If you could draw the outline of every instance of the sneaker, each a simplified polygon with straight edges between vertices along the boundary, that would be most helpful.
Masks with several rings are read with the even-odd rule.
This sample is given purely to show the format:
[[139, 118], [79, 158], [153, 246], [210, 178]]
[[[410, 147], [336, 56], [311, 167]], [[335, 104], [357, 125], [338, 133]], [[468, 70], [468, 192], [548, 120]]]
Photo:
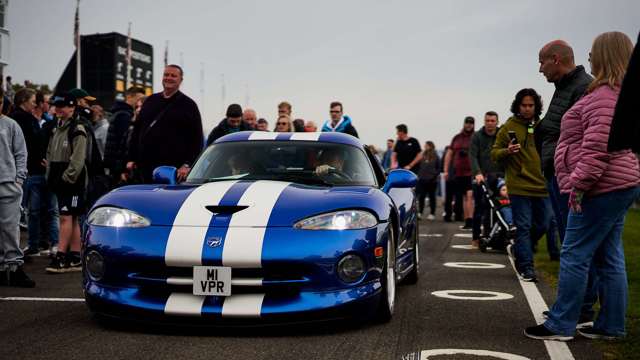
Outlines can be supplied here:
[[526, 270], [520, 273], [519, 272], [519, 277], [522, 281], [527, 282], [537, 282], [537, 278], [535, 272], [532, 270]]
[[612, 341], [625, 339], [621, 336], [611, 335], [607, 334], [600, 330], [594, 329], [593, 326], [587, 326], [576, 330], [580, 335], [586, 338], [592, 339]]
[[568, 341], [573, 339], [573, 336], [567, 336], [555, 333], [546, 328], [543, 324], [535, 326], [526, 328], [524, 331], [524, 335], [528, 337], [533, 339], [544, 340]]
[[22, 267], [23, 266], [19, 266], [15, 271], [11, 271], [9, 275], [9, 286], [27, 288], [31, 288], [35, 287], [36, 283], [31, 279], [27, 276]]
[[436, 220], [435, 219], [435, 216], [433, 214], [429, 214], [427, 217], [427, 220], [432, 221]]
[[76, 258], [78, 259], [70, 259], [68, 262], [67, 272], [78, 272], [82, 271], [82, 264], [80, 258]]
[[480, 241], [476, 239], [477, 240], [472, 240], [471, 244], [472, 248], [477, 249], [479, 248], [480, 242]]
[[23, 250], [23, 254], [25, 257], [28, 256], [40, 256], [40, 250], [36, 248], [28, 247], [24, 249]]
[[58, 246], [56, 245], [51, 247], [50, 246], [49, 253], [49, 257], [51, 258], [55, 257], [58, 251]]
[[[67, 265], [64, 254], [62, 253], [58, 253], [57, 256], [53, 257], [52, 260], [49, 265], [45, 269], [47, 273], [50, 273], [54, 274], [59, 273], [63, 273], [67, 272], [68, 265]], [[59, 255], [62, 254], [62, 256]]]

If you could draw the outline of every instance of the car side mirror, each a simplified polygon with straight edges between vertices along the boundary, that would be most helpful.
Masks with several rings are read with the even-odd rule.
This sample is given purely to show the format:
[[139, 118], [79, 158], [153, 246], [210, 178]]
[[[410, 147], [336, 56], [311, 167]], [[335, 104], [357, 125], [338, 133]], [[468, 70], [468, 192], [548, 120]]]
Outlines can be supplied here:
[[389, 172], [388, 176], [383, 188], [383, 191], [386, 192], [393, 188], [411, 188], [416, 186], [417, 182], [417, 176], [412, 172], [408, 170], [402, 169], [397, 169]]
[[177, 184], [176, 178], [177, 170], [174, 166], [161, 166], [154, 169], [153, 174], [153, 183], [158, 184], [164, 184], [173, 185]]

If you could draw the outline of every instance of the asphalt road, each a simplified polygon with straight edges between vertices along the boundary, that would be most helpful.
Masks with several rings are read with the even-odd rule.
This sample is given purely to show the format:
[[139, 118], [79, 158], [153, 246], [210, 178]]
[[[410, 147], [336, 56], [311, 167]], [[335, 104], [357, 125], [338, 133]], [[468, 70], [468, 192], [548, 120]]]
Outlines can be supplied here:
[[[6, 300], [7, 297], [82, 298], [80, 274], [47, 275], [44, 271], [48, 259], [36, 258], [25, 267], [37, 283], [35, 290], [0, 287], [0, 359], [148, 358], [161, 359], [193, 358], [216, 359], [426, 359], [428, 354], [442, 353], [439, 349], [463, 349], [470, 356], [458, 350], [454, 355], [427, 357], [441, 359], [488, 359], [501, 357], [482, 357], [483, 351], [513, 354], [505, 359], [521, 359], [514, 355], [532, 359], [549, 359], [550, 355], [543, 342], [524, 338], [523, 328], [536, 323], [524, 292], [505, 255], [501, 253], [481, 253], [476, 250], [455, 248], [451, 246], [470, 244], [470, 239], [454, 224], [422, 220], [421, 225], [421, 278], [418, 284], [399, 286], [396, 314], [390, 323], [356, 325], [348, 321], [298, 326], [240, 329], [195, 329], [150, 327], [125, 323], [106, 327], [93, 320], [83, 302]], [[508, 299], [484, 301], [442, 298], [431, 293], [446, 290], [477, 290], [504, 293]], [[587, 340], [578, 337], [568, 344], [574, 359], [600, 359], [603, 355]], [[457, 268], [443, 265], [450, 262], [478, 262], [498, 265], [496, 269]], [[555, 296], [546, 284], [539, 283], [538, 289], [549, 306]], [[458, 293], [457, 296], [482, 297], [487, 295]], [[555, 355], [553, 359], [567, 358], [566, 352]]]

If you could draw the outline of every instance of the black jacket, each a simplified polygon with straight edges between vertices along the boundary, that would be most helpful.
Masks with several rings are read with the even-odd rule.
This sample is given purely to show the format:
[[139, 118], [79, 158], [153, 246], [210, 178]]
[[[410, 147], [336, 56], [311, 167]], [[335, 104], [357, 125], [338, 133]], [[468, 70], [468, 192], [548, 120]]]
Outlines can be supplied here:
[[635, 153], [640, 153], [640, 124], [637, 106], [638, 102], [638, 95], [640, 92], [640, 33], [629, 63], [625, 77], [622, 84], [619, 97], [616, 106], [609, 137], [608, 148], [609, 152], [631, 149]]
[[27, 148], [28, 155], [27, 164], [28, 175], [45, 175], [46, 168], [41, 164], [46, 155], [45, 140], [40, 127], [39, 121], [36, 117], [17, 106], [9, 116], [19, 124], [23, 133]]
[[504, 169], [502, 165], [491, 160], [491, 151], [496, 140], [497, 132], [501, 129], [497, 127], [496, 132], [493, 136], [487, 134], [484, 127], [483, 127], [472, 135], [469, 151], [471, 160], [472, 176], [479, 174], [496, 176], [500, 177], [504, 176]]
[[561, 79], [555, 84], [556, 89], [551, 100], [546, 114], [536, 130], [536, 141], [541, 145], [540, 152], [543, 170], [545, 177], [550, 178], [555, 173], [554, 166], [554, 157], [555, 151], [560, 134], [561, 120], [566, 111], [570, 109], [585, 93], [588, 86], [592, 82], [592, 77], [585, 72], [584, 67], [580, 65]]
[[123, 101], [116, 101], [111, 110], [111, 116], [105, 145], [104, 158], [104, 165], [109, 171], [110, 176], [117, 179], [125, 169], [126, 165], [128, 145], [127, 139], [130, 125], [132, 125], [132, 121], [134, 110], [130, 105]]
[[[227, 122], [227, 118], [224, 118], [209, 134], [206, 142], [206, 146], [209, 146], [219, 138], [232, 132]], [[238, 131], [244, 131], [253, 130], [250, 126], [243, 121], [241, 121]]]
[[144, 181], [148, 183], [152, 182], [152, 172], [156, 167], [164, 165], [179, 167], [185, 164], [192, 166], [203, 147], [203, 133], [201, 116], [196, 103], [189, 97], [179, 91], [171, 97], [166, 100], [161, 92], [150, 96], [145, 100], [137, 120], [134, 125], [129, 151], [129, 160], [136, 162]]

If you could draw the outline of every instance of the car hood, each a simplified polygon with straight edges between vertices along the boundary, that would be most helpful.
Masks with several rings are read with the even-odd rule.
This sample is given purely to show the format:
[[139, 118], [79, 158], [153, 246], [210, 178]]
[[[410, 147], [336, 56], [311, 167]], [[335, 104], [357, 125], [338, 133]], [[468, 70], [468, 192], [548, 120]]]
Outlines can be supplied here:
[[198, 185], [141, 185], [122, 187], [111, 192], [100, 199], [95, 206], [114, 206], [129, 209], [149, 219], [153, 226], [271, 227], [291, 227], [295, 222], [310, 216], [342, 209], [362, 209], [370, 211], [381, 221], [387, 221], [391, 201], [383, 192], [376, 188], [364, 186], [323, 187], [276, 181], [222, 181]]

